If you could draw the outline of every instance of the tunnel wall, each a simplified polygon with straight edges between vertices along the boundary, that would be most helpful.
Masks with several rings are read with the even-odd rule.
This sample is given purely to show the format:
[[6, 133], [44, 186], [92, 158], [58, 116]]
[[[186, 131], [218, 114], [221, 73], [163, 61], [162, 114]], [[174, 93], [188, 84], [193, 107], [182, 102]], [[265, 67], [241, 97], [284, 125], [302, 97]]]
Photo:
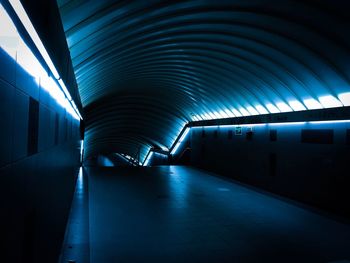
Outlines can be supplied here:
[[221, 127], [205, 128], [192, 128], [187, 141], [181, 148], [190, 146], [191, 150], [190, 164], [267, 190], [333, 212], [350, 217], [350, 209], [348, 203], [350, 196], [349, 188], [350, 184], [349, 174], [350, 152], [350, 123], [308, 124], [294, 125], [267, 125], [252, 127], [242, 127], [242, 135], [236, 135], [235, 127], [225, 128]]
[[154, 152], [151, 159], [150, 160], [148, 164], [150, 166], [167, 165], [169, 164], [169, 159], [168, 155], [161, 154], [156, 152]]
[[0, 184], [1, 238], [3, 242], [1, 258], [4, 262], [57, 262], [63, 238], [71, 201], [74, 191], [75, 181], [80, 159], [80, 146], [79, 121], [74, 119], [26, 72], [11, 58], [0, 49], [0, 114], [1, 118], [0, 141]]

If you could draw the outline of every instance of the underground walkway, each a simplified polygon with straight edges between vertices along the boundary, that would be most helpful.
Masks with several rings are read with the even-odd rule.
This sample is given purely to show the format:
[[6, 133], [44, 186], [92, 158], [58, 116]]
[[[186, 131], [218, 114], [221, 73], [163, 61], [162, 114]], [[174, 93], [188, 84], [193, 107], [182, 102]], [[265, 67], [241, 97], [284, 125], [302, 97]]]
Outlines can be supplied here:
[[215, 176], [204, 171], [182, 166], [163, 166], [150, 168], [85, 167], [83, 175], [78, 177], [77, 190], [71, 213], [62, 261], [89, 262], [350, 262], [350, 226], [339, 221], [296, 204], [248, 187], [233, 181]]

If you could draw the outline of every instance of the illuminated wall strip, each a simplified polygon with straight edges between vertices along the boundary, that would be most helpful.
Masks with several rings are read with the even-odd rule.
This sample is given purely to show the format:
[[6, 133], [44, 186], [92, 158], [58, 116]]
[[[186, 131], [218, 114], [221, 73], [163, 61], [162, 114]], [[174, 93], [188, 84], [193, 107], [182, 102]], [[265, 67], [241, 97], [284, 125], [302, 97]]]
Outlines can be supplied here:
[[309, 121], [293, 122], [289, 122], [267, 123], [261, 123], [243, 124], [221, 125], [194, 126], [189, 128], [190, 127], [187, 128], [186, 133], [184, 133], [178, 141], [175, 146], [171, 152], [171, 154], [176, 154], [177, 150], [181, 144], [186, 138], [187, 135], [192, 128], [196, 129], [209, 128], [215, 129], [221, 127], [225, 128], [246, 127], [251, 127], [282, 126], [300, 125], [304, 125], [311, 124], [309, 125], [318, 124], [329, 124], [346, 123], [350, 123], [350, 120], [328, 120], [326, 121]]
[[153, 155], [153, 151], [150, 150], [147, 156], [143, 165], [144, 166], [148, 166], [149, 163]]
[[[217, 125], [206, 125], [200, 126], [186, 127], [186, 130], [182, 133], [179, 134], [178, 137], [180, 136], [182, 137], [178, 139], [180, 140], [175, 140], [176, 143], [173, 148], [172, 146], [170, 154], [174, 155], [177, 151], [181, 144], [186, 140], [187, 136], [192, 128], [195, 129], [204, 129], [202, 128], [211, 129], [224, 128], [247, 127], [255, 127], [278, 126], [291, 126], [304, 125], [311, 124], [309, 125], [318, 124], [329, 124], [346, 123], [350, 123], [350, 120], [327, 120], [325, 121], [309, 121], [291, 122], [287, 122], [265, 123], [239, 124]], [[149, 163], [154, 153], [152, 149], [150, 149], [147, 154], [143, 163], [143, 166], [148, 166]], [[165, 155], [168, 153], [159, 153]]]
[[14, 10], [19, 19], [26, 30], [45, 61], [54, 77], [59, 84], [60, 88], [69, 102], [71, 106], [80, 119], [83, 119], [73, 100], [69, 92], [59, 74], [41, 40], [29, 18], [24, 8], [19, 0], [8, 0]]
[[80, 161], [83, 162], [84, 147], [84, 140], [81, 140], [80, 149]]
[[264, 106], [258, 104], [258, 105], [243, 107], [220, 110], [217, 112], [206, 112], [199, 115], [191, 115], [192, 121], [205, 120], [223, 119], [228, 118], [244, 116], [249, 116], [269, 114], [290, 112], [310, 110], [334, 108], [339, 107], [350, 106], [350, 92], [347, 92], [338, 94], [337, 98], [331, 95], [327, 95], [321, 96], [316, 99], [312, 98], [305, 98], [302, 102], [296, 99], [288, 101], [287, 103], [281, 101], [274, 104], [272, 103], [268, 103]]
[[139, 166], [143, 165], [134, 158], [127, 154], [121, 153], [115, 153], [115, 154], [120, 156], [126, 160], [127, 162], [131, 162], [132, 164], [136, 166], [137, 165], [141, 165]]
[[181, 137], [177, 141], [175, 145], [172, 149], [170, 153], [171, 155], [176, 154], [177, 151], [182, 142], [185, 140], [190, 131], [190, 128], [188, 127], [187, 126], [181, 135]]

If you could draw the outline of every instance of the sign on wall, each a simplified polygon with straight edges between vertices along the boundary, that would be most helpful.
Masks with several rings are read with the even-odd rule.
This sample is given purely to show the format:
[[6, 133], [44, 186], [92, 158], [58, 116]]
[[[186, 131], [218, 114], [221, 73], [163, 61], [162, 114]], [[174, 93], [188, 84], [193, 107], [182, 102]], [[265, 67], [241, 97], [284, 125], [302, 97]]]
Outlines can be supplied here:
[[242, 135], [242, 127], [238, 126], [236, 127], [235, 128], [235, 135]]

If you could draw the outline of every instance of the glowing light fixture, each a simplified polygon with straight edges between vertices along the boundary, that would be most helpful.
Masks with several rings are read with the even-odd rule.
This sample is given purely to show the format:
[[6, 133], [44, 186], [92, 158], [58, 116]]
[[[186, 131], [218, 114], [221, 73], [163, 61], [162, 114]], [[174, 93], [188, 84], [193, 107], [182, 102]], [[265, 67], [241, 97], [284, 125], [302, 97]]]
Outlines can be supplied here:
[[350, 106], [350, 92], [345, 92], [347, 93], [342, 93], [338, 95], [339, 100], [341, 101], [344, 106]]
[[185, 130], [183, 133], [180, 138], [177, 142], [174, 148], [172, 149], [170, 153], [173, 154], [175, 154], [177, 151], [182, 142], [185, 140], [190, 130], [189, 126], [188, 128], [187, 126]]
[[259, 112], [251, 106], [248, 106], [247, 108], [248, 112], [252, 115], [259, 115]]
[[232, 109], [232, 111], [236, 118], [237, 117], [241, 117], [242, 115], [238, 110], [234, 109]]
[[143, 166], [148, 166], [149, 162], [151, 159], [153, 155], [153, 151], [150, 151], [147, 157], [146, 158], [145, 162], [144, 162]]
[[205, 113], [204, 116], [205, 114], [205, 119], [208, 120], [212, 119], [212, 118], [209, 114]]
[[242, 108], [239, 109], [239, 110], [243, 116], [250, 116], [251, 115], [246, 109]]
[[9, 0], [10, 3], [15, 12], [25, 28], [28, 33], [38, 49], [40, 53], [49, 67], [54, 76], [57, 80], [61, 78], [60, 77], [51, 59], [38, 35], [27, 14], [20, 1], [18, 0]]
[[195, 115], [193, 115], [192, 118], [193, 120], [197, 121], [201, 120]]
[[307, 108], [308, 109], [310, 110], [315, 109], [321, 109], [323, 108], [321, 104], [316, 100], [311, 98], [312, 99], [306, 99], [303, 101], [305, 105]]
[[213, 115], [218, 119], [224, 118], [217, 112], [213, 112]]
[[225, 113], [226, 113], [228, 117], [235, 117], [235, 114], [231, 111], [227, 109], [226, 108]]
[[268, 114], [269, 113], [263, 106], [259, 105], [258, 105], [254, 107], [256, 108], [256, 109], [259, 113], [260, 114]]
[[221, 117], [222, 118], [227, 118], [230, 117], [226, 114], [227, 113], [221, 110], [219, 113], [219, 114]]
[[168, 147], [162, 146], [159, 147], [164, 151], [168, 151], [169, 150]]
[[330, 95], [328, 95], [326, 96], [319, 97], [319, 100], [322, 106], [325, 108], [341, 107], [344, 105], [334, 97]]
[[0, 20], [2, 28], [0, 34], [0, 47], [13, 58], [17, 63], [40, 83], [41, 87], [48, 91], [50, 95], [76, 119], [82, 118], [64, 83], [60, 77], [52, 61], [38, 35], [28, 16], [19, 0], [9, 0], [9, 2], [35, 45], [44, 59], [52, 74], [55, 79], [49, 76], [45, 68], [41, 64], [19, 34], [15, 25], [3, 6], [0, 3]]
[[313, 124], [326, 124], [335, 123], [333, 124], [340, 123], [350, 123], [350, 120], [332, 120], [328, 121], [311, 121], [308, 123]]
[[281, 111], [279, 112], [291, 112], [292, 110], [287, 104], [283, 102], [280, 102], [276, 104], [277, 108]]
[[83, 157], [84, 145], [84, 140], [81, 140], [80, 151], [80, 161], [82, 162], [83, 161]]
[[305, 106], [300, 102], [296, 100], [292, 100], [294, 101], [289, 101], [289, 104], [291, 108], [295, 111], [301, 111], [306, 110]]
[[284, 122], [282, 123], [268, 123], [268, 125], [273, 126], [281, 126], [296, 125], [300, 125], [308, 123], [306, 122]]
[[270, 113], [281, 113], [279, 112], [281, 111], [272, 104], [270, 103], [266, 105], [267, 108]]

